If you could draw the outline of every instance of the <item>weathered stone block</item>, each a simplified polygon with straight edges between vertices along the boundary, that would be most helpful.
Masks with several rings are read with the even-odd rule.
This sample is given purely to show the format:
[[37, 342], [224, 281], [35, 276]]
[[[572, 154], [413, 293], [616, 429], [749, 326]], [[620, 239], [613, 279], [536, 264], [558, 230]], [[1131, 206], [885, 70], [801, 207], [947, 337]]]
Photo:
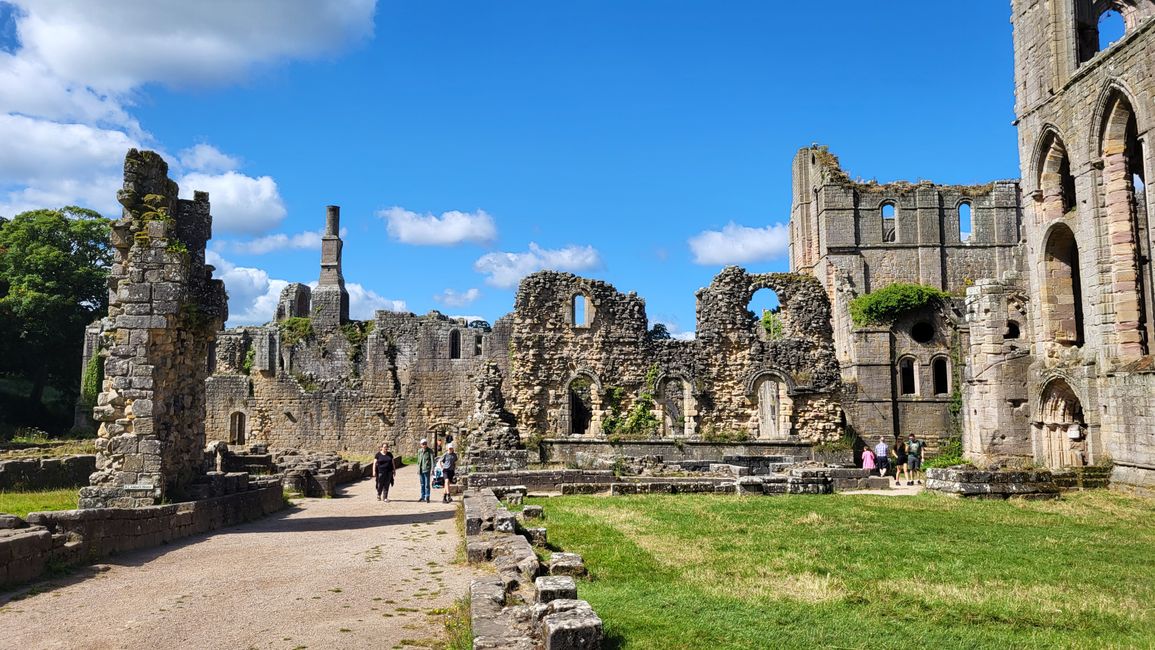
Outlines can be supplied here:
[[569, 575], [536, 577], [534, 584], [536, 591], [536, 603], [545, 604], [558, 599], [577, 599], [577, 589], [574, 577]]

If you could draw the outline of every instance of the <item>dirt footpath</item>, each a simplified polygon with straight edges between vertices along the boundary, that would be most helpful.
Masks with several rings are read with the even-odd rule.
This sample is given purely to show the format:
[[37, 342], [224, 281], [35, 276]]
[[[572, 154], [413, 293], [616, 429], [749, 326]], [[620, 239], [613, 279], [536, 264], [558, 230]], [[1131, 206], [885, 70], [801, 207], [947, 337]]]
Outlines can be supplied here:
[[0, 647], [27, 650], [38, 648], [96, 649], [129, 648], [264, 648], [293, 649], [364, 648], [387, 649], [407, 645], [427, 645], [444, 634], [435, 614], [466, 593], [474, 570], [453, 563], [459, 542], [454, 516], [457, 503], [418, 503], [417, 470], [408, 466], [400, 471], [389, 503], [377, 502], [371, 479], [346, 486], [342, 498], [300, 500], [293, 508], [254, 523], [228, 528], [155, 549], [124, 554], [104, 560], [107, 571], [80, 570], [75, 576], [37, 585], [27, 597], [11, 600], [13, 593], [0, 594]]

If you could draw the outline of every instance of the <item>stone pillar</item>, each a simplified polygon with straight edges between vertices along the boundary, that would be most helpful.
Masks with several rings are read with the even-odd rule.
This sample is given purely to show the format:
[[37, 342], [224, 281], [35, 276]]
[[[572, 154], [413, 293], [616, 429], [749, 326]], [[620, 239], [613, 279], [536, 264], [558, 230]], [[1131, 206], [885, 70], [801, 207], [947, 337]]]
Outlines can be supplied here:
[[313, 323], [315, 328], [322, 331], [336, 329], [349, 320], [349, 296], [345, 286], [341, 268], [342, 242], [339, 233], [339, 206], [327, 206], [326, 230], [322, 240], [322, 249], [321, 272], [318, 285], [312, 292]]
[[208, 193], [196, 192], [192, 201], [178, 199], [178, 185], [167, 177], [168, 166], [156, 152], [131, 150], [125, 157], [124, 185], [117, 198], [124, 207], [122, 218], [112, 224], [111, 241], [118, 254], [109, 274], [109, 313], [100, 323], [101, 354], [105, 356], [104, 378], [93, 416], [99, 421], [97, 470], [80, 493], [80, 508], [138, 507], [156, 504], [165, 498], [181, 498], [186, 487], [201, 474], [205, 436], [205, 382], [209, 349], [228, 314], [223, 282], [211, 279], [212, 267], [205, 264], [205, 246], [212, 233]]

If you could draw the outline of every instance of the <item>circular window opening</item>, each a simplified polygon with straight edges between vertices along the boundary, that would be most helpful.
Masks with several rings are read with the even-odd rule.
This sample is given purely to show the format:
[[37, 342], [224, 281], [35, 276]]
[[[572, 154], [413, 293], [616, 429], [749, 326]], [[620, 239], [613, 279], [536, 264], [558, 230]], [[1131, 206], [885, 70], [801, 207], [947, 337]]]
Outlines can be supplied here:
[[928, 343], [935, 337], [935, 331], [934, 326], [927, 322], [919, 322], [912, 327], [910, 333], [912, 338], [919, 343]]

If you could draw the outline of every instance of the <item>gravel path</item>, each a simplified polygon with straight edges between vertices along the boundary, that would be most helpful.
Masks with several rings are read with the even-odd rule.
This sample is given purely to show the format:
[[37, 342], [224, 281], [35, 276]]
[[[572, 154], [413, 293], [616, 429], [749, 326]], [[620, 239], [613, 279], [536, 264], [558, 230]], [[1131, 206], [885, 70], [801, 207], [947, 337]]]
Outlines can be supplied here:
[[27, 650], [35, 648], [242, 648], [361, 648], [390, 649], [410, 640], [421, 646], [443, 636], [442, 624], [430, 611], [449, 607], [466, 592], [474, 570], [453, 563], [459, 540], [454, 518], [456, 503], [419, 503], [416, 468], [400, 469], [390, 503], [376, 501], [371, 479], [346, 486], [340, 498], [300, 500], [295, 507], [259, 521], [198, 536], [168, 546], [116, 556], [71, 577], [38, 585], [26, 598], [11, 600], [13, 593], [0, 595], [0, 647]]

